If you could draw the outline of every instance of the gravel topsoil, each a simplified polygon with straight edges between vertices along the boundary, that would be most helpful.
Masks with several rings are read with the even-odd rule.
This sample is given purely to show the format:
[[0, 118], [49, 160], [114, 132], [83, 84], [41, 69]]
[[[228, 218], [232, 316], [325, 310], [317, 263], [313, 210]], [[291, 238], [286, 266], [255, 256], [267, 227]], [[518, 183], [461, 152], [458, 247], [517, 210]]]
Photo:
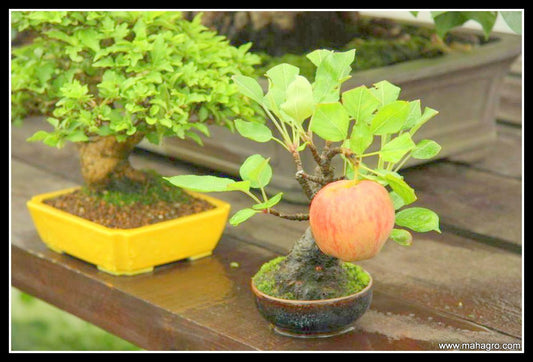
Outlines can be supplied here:
[[188, 194], [183, 193], [179, 200], [160, 200], [147, 204], [140, 201], [120, 204], [109, 202], [98, 196], [90, 194], [83, 189], [79, 189], [72, 192], [49, 199], [43, 201], [44, 203], [70, 213], [97, 223], [110, 228], [117, 228], [126, 229], [140, 227], [189, 215], [215, 208], [215, 206], [204, 200], [196, 198]]

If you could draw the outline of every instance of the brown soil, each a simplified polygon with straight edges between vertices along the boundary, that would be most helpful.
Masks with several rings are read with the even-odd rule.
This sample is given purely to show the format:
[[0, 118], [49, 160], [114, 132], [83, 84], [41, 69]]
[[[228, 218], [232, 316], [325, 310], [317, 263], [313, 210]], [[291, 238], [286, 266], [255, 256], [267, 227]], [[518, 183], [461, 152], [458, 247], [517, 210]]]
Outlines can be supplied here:
[[174, 202], [160, 201], [150, 204], [146, 204], [139, 202], [135, 202], [130, 204], [120, 205], [109, 203], [99, 198], [92, 196], [81, 190], [77, 190], [71, 193], [64, 194], [54, 198], [44, 200], [44, 203], [78, 216], [89, 220], [110, 228], [119, 228], [126, 229], [140, 227], [189, 215], [212, 209], [216, 207], [204, 200], [187, 195], [186, 199], [182, 202]]

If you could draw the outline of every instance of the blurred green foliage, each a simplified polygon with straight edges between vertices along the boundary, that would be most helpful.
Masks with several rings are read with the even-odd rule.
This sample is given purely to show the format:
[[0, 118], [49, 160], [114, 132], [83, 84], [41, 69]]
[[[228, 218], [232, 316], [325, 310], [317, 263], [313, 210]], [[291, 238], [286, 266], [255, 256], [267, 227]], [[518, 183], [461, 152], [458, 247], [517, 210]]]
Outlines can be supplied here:
[[143, 350], [136, 346], [99, 328], [94, 325], [16, 289], [11, 287], [11, 351], [138, 351]]

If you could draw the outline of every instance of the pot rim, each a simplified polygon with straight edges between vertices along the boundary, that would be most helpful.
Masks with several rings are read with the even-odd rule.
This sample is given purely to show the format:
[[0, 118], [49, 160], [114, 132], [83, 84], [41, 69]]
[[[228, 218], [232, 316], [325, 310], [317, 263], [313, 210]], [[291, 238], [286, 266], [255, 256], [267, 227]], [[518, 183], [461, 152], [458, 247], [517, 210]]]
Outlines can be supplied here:
[[356, 298], [368, 292], [372, 288], [373, 284], [373, 279], [371, 275], [368, 271], [361, 267], [369, 276], [370, 278], [368, 285], [360, 291], [346, 296], [334, 298], [325, 299], [309, 300], [301, 300], [285, 299], [272, 296], [259, 291], [255, 285], [253, 278], [251, 278], [251, 288], [255, 295], [267, 299], [277, 302], [286, 304], [297, 305], [313, 305], [330, 304]]
[[43, 200], [71, 192], [82, 188], [79, 186], [74, 186], [50, 192], [38, 194], [33, 196], [27, 202], [27, 206], [43, 210], [47, 210], [55, 214], [64, 216], [80, 224], [92, 227], [107, 233], [113, 233], [134, 234], [145, 231], [163, 228], [168, 225], [173, 225], [185, 223], [197, 219], [210, 216], [230, 209], [230, 204], [222, 200], [206, 195], [184, 189], [186, 192], [195, 197], [203, 199], [211, 203], [215, 208], [194, 214], [184, 216], [173, 219], [134, 228], [111, 228], [54, 207], [43, 202]]

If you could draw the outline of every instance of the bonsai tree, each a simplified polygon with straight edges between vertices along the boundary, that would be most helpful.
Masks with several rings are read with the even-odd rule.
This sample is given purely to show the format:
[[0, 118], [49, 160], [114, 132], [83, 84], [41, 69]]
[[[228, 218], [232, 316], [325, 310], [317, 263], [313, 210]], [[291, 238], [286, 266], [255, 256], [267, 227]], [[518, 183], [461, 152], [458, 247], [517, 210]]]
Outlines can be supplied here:
[[[230, 219], [231, 225], [237, 225], [259, 213], [267, 214], [291, 220], [308, 221], [310, 226], [296, 243], [287, 257], [280, 257], [264, 265], [254, 279], [257, 288], [272, 296], [291, 299], [308, 300], [338, 297], [346, 294], [350, 287], [354, 270], [346, 263], [375, 257], [389, 237], [401, 245], [411, 245], [413, 232], [439, 231], [439, 216], [428, 208], [410, 206], [417, 198], [415, 192], [398, 172], [409, 158], [427, 159], [437, 155], [441, 148], [435, 141], [424, 139], [415, 143], [413, 137], [420, 128], [439, 112], [426, 106], [422, 111], [420, 100], [409, 101], [399, 100], [400, 88], [384, 80], [370, 87], [361, 86], [341, 92], [341, 86], [350, 76], [355, 50], [342, 52], [320, 49], [306, 55], [316, 67], [315, 80], [311, 83], [299, 73], [299, 68], [286, 63], [274, 66], [265, 73], [269, 84], [266, 94], [255, 79], [242, 75], [232, 77], [243, 95], [259, 104], [276, 130], [274, 134], [266, 125], [237, 119], [235, 125], [240, 135], [258, 142], [276, 142], [291, 154], [295, 165], [295, 177], [310, 202], [309, 213], [287, 214], [275, 208], [282, 198], [282, 193], [269, 197], [265, 191], [273, 172], [268, 159], [258, 154], [253, 154], [245, 160], [240, 169], [241, 180], [212, 176], [182, 175], [165, 178], [174, 185], [202, 192], [241, 191], [254, 201], [251, 207], [237, 211]], [[310, 152], [316, 164], [315, 170], [303, 170], [301, 152]], [[341, 157], [343, 168], [335, 172], [332, 161], [337, 157]], [[360, 277], [359, 289], [365, 278]]]
[[82, 177], [89, 189], [104, 190], [112, 181], [125, 178], [134, 182], [144, 182], [147, 173], [132, 168], [127, 158], [136, 145], [145, 138], [150, 142], [158, 144], [163, 137], [170, 136], [189, 138], [201, 143], [200, 134], [210, 135], [206, 124], [213, 123], [233, 128], [232, 118], [238, 116], [253, 121], [256, 106], [243, 101], [231, 79], [234, 74], [252, 74], [254, 65], [259, 62], [259, 57], [248, 52], [251, 44], [234, 47], [223, 37], [201, 25], [201, 13], [191, 21], [183, 18], [180, 12], [64, 11], [11, 12], [12, 27], [19, 32], [30, 33], [33, 41], [12, 50], [11, 75], [12, 122], [19, 122], [30, 114], [43, 114], [52, 127], [51, 131], [39, 130], [28, 141], [41, 141], [50, 146], [61, 147], [68, 141], [79, 144]]

